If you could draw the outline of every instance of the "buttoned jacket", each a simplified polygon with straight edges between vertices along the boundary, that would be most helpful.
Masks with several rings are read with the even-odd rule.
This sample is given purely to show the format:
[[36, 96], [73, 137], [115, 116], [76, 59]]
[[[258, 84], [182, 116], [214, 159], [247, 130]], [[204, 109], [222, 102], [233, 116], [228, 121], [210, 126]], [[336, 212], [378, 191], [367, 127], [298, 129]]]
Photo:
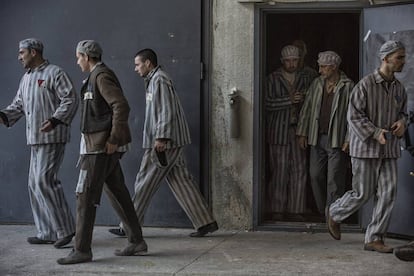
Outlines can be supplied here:
[[[289, 127], [296, 126], [292, 119], [292, 116], [298, 116], [303, 103], [304, 102], [295, 104], [291, 101], [290, 92], [290, 86], [283, 76], [281, 67], [279, 69], [272, 73], [268, 76], [265, 97], [264, 101], [266, 121], [266, 135], [267, 143], [272, 144], [285, 145], [289, 143], [288, 132], [289, 134]], [[305, 92], [313, 80], [313, 76], [302, 70], [296, 72], [295, 81], [293, 85], [294, 89], [305, 94]]]
[[[94, 68], [81, 90], [81, 131], [85, 140], [86, 148], [87, 152], [98, 152], [104, 149], [107, 142], [117, 145], [121, 147], [131, 142], [131, 137], [128, 120], [130, 109], [129, 105], [124, 95], [120, 84], [114, 72], [108, 68], [105, 64], [101, 63]], [[102, 124], [99, 122], [101, 119], [104, 123]]]

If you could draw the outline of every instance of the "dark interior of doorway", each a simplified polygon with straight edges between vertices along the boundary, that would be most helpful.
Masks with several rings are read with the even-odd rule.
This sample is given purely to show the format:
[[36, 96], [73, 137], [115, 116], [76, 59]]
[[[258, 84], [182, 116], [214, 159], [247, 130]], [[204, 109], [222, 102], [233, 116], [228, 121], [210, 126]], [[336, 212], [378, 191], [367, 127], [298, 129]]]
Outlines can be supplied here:
[[[265, 15], [264, 22], [264, 55], [263, 68], [266, 76], [281, 66], [280, 59], [280, 51], [286, 45], [290, 44], [295, 40], [302, 40], [306, 43], [307, 49], [307, 55], [304, 63], [318, 71], [317, 60], [318, 53], [322, 51], [331, 50], [336, 52], [341, 56], [342, 60], [341, 69], [356, 83], [359, 79], [359, 74], [360, 24], [360, 17], [361, 15], [359, 11], [342, 12], [319, 12], [270, 12]], [[268, 203], [260, 204], [261, 210], [262, 224], [301, 222], [324, 222], [325, 218], [317, 212], [310, 185], [308, 183], [307, 190], [307, 211], [303, 216], [297, 217], [284, 216], [283, 220], [272, 218], [267, 209]], [[353, 225], [358, 224], [358, 214], [354, 214], [344, 222]], [[265, 187], [265, 183], [262, 183], [262, 193], [261, 200], [266, 202]], [[351, 171], [349, 164], [348, 183], [347, 190], [351, 188]], [[268, 171], [272, 169], [266, 166], [265, 173], [265, 179], [267, 180]], [[265, 159], [266, 153], [262, 155]], [[267, 164], [266, 159], [263, 164]]]

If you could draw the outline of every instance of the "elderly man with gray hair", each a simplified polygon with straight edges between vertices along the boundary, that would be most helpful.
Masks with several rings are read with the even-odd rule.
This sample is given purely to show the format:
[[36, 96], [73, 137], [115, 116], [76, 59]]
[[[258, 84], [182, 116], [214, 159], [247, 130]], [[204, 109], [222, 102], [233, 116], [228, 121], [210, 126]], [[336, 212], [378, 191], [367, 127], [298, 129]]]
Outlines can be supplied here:
[[128, 150], [131, 138], [128, 120], [130, 108], [115, 73], [101, 61], [102, 49], [96, 41], [90, 40], [79, 41], [76, 50], [77, 63], [83, 72], [88, 72], [89, 74], [81, 89], [81, 118], [80, 171], [78, 183], [76, 188], [77, 200], [77, 209], [75, 247], [71, 253], [66, 257], [58, 259], [57, 262], [62, 265], [88, 262], [92, 260], [91, 244], [96, 211], [100, 203], [102, 191], [106, 192], [111, 204], [124, 224], [124, 228], [128, 237], [128, 245], [122, 250], [116, 250], [114, 255], [123, 256], [140, 255], [147, 252], [147, 245], [142, 236], [142, 231], [128, 190], [125, 184], [120, 162], [122, 155]]
[[17, 93], [12, 103], [0, 112], [0, 124], [10, 127], [25, 115], [26, 121], [26, 131], [27, 143], [30, 147], [31, 155], [28, 183], [30, 201], [35, 225], [37, 231], [36, 236], [28, 237], [27, 241], [31, 244], [54, 244], [55, 248], [60, 248], [72, 241], [75, 230], [74, 220], [64, 195], [63, 186], [57, 177], [58, 171], [62, 163], [66, 144], [70, 139], [70, 125], [77, 109], [78, 102], [72, 82], [67, 74], [59, 67], [50, 63], [43, 58], [43, 44], [39, 39], [30, 38], [20, 41], [18, 59], [27, 71], [21, 79]]
[[345, 191], [348, 159], [348, 147], [347, 122], [346, 115], [348, 107], [349, 97], [354, 86], [354, 82], [346, 76], [344, 72], [339, 69], [341, 63], [341, 59], [339, 55], [332, 51], [320, 52], [318, 58], [319, 70], [320, 76], [313, 81], [307, 92], [304, 104], [301, 111], [296, 132], [300, 146], [305, 150], [310, 144], [310, 171], [311, 185], [317, 208], [320, 214], [324, 214], [325, 206], [329, 205], [338, 198], [342, 196]]
[[382, 253], [393, 253], [393, 248], [384, 244], [384, 237], [388, 227], [396, 195], [397, 181], [397, 160], [401, 154], [399, 139], [405, 132], [407, 121], [407, 96], [404, 86], [395, 78], [394, 73], [402, 71], [405, 61], [405, 47], [401, 42], [392, 40], [384, 43], [380, 48], [379, 55], [381, 62], [380, 67], [370, 74], [361, 79], [352, 91], [347, 116], [349, 128], [350, 146], [350, 153], [353, 173], [352, 188], [330, 206], [326, 211], [328, 229], [332, 237], [337, 240], [341, 239], [340, 223], [356, 211], [371, 198], [373, 198], [373, 207], [372, 220], [366, 228], [364, 250], [375, 251]]

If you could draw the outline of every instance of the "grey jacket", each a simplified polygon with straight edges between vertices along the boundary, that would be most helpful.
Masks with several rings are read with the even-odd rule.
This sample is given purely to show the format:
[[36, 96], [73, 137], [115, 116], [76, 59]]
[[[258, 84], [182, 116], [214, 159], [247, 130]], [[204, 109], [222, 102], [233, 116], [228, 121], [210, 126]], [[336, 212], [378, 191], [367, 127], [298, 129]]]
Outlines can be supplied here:
[[[344, 72], [340, 71], [340, 78], [333, 92], [334, 96], [331, 109], [328, 134], [329, 140], [329, 146], [333, 148], [340, 148], [346, 142], [348, 142], [348, 126], [346, 117], [350, 95], [354, 86], [354, 82], [346, 76]], [[299, 136], [307, 136], [308, 144], [313, 146], [317, 145], [319, 132], [319, 120], [324, 88], [324, 81], [321, 77], [317, 77], [312, 83], [307, 91], [305, 101], [300, 114], [296, 134]]]

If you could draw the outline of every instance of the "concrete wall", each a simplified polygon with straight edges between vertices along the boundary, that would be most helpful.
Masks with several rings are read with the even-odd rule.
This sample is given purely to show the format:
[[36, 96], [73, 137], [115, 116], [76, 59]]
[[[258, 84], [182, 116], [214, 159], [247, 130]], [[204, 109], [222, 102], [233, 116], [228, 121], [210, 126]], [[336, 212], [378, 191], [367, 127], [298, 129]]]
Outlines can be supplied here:
[[[211, 181], [213, 204], [213, 211], [222, 229], [251, 229], [252, 225], [253, 155], [253, 101], [254, 37], [254, 5], [248, 4], [241, 4], [236, 1], [212, 0], [212, 32], [211, 103]], [[230, 106], [228, 96], [234, 86], [239, 90], [240, 112], [242, 125], [239, 138], [230, 138]]]

